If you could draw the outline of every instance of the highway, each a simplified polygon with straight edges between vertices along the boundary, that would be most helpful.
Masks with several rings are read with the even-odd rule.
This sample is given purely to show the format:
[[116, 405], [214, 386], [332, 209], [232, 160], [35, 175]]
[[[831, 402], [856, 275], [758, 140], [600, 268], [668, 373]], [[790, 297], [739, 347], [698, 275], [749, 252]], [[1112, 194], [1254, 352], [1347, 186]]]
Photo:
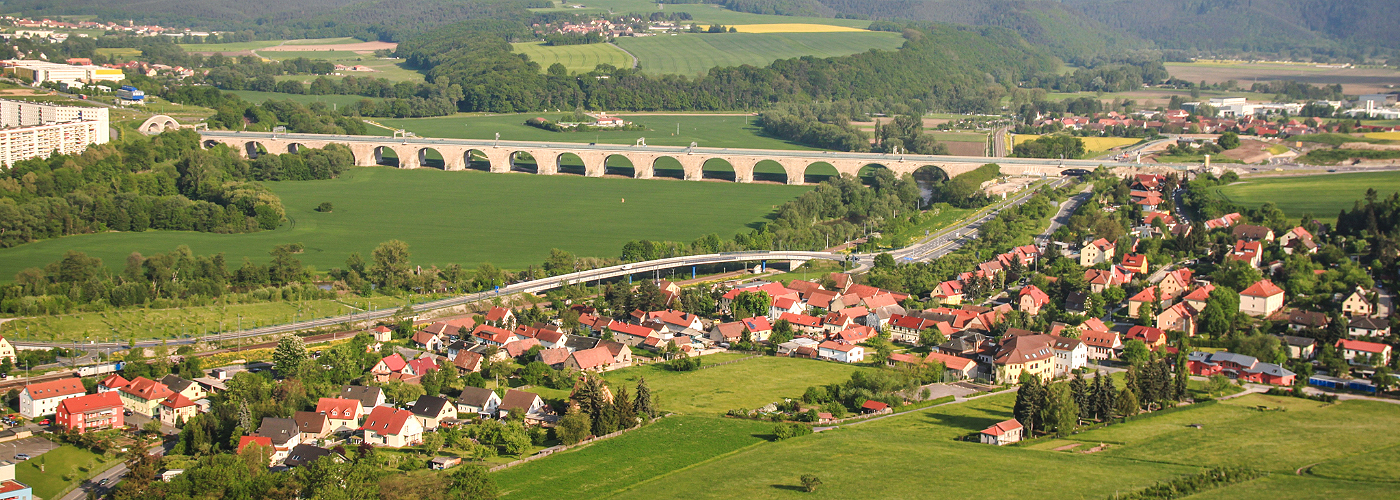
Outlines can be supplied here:
[[[890, 252], [891, 256], [902, 262], [922, 261], [939, 258], [960, 248], [962, 243], [976, 236], [981, 226], [994, 218], [1007, 208], [1023, 204], [1029, 200], [1037, 190], [1032, 188], [1019, 191], [1010, 201], [1004, 202], [993, 209], [981, 213], [974, 218], [944, 229], [920, 242], [905, 248]], [[1052, 179], [1045, 187], [1056, 188], [1068, 183], [1069, 179], [1060, 177]]]
[[[921, 155], [798, 150], [782, 150], [631, 145], [580, 143], [555, 143], [523, 141], [430, 138], [416, 137], [389, 138], [380, 136], [364, 136], [228, 131], [199, 131], [203, 137], [234, 138], [251, 141], [261, 139], [291, 141], [326, 141], [375, 144], [396, 143], [429, 147], [437, 145], [483, 148], [562, 148], [617, 153], [661, 153], [673, 155], [740, 155], [785, 158], [862, 160], [872, 162], [895, 161], [927, 162], [931, 164], [954, 163], [986, 163], [989, 158], [980, 156]], [[1086, 160], [1001, 157], [995, 160], [997, 164], [1010, 165], [1078, 167], [1093, 170], [1100, 166], [1117, 167], [1138, 167], [1142, 164], [1096, 160]]]

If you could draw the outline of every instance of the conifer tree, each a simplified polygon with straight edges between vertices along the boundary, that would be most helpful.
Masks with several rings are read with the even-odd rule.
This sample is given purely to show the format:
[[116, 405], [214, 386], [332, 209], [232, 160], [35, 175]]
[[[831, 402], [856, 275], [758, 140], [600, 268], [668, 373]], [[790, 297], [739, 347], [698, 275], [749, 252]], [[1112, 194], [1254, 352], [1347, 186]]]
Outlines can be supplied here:
[[654, 419], [657, 413], [654, 405], [655, 405], [651, 392], [643, 377], [639, 379], [636, 397], [633, 403], [633, 407], [636, 415], [648, 419]]

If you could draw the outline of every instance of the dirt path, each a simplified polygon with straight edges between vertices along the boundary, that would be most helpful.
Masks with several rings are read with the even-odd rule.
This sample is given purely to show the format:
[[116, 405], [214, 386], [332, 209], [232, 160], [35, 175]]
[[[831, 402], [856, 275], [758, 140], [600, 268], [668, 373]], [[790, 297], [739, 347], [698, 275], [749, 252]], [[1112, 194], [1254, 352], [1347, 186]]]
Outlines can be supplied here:
[[608, 42], [607, 45], [611, 46], [627, 54], [632, 60], [632, 69], [636, 69], [639, 65], [638, 58], [625, 49], [617, 45], [612, 42]]

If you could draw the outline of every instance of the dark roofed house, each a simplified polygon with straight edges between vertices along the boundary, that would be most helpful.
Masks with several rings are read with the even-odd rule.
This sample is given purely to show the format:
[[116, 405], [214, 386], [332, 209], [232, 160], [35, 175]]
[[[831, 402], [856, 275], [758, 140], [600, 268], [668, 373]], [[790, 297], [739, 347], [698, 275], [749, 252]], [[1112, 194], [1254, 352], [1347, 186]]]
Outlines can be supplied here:
[[493, 390], [468, 386], [462, 389], [462, 391], [455, 403], [457, 407], [457, 413], [495, 414], [497, 409], [500, 405], [501, 399]]
[[1348, 334], [1352, 336], [1365, 337], [1384, 337], [1389, 336], [1391, 328], [1388, 322], [1383, 319], [1367, 317], [1358, 317], [1351, 320], [1348, 325]]
[[1288, 312], [1289, 327], [1294, 331], [1298, 331], [1311, 328], [1316, 329], [1326, 328], [1330, 322], [1330, 318], [1324, 313], [1313, 311], [1307, 311], [1298, 309], [1294, 309]]
[[1286, 335], [1278, 335], [1282, 344], [1288, 348], [1290, 358], [1301, 359], [1311, 359], [1314, 354], [1316, 344], [1316, 340], [1311, 338]]
[[503, 417], [508, 414], [511, 409], [519, 409], [523, 411], [526, 417], [534, 417], [540, 415], [544, 408], [544, 404], [542, 398], [538, 395], [534, 393], [512, 389], [508, 389], [498, 408], [499, 415]]
[[1271, 241], [1275, 238], [1272, 230], [1266, 227], [1254, 225], [1237, 225], [1232, 230], [1233, 236], [1239, 240], [1250, 241]]
[[287, 451], [301, 442], [299, 428], [295, 420], [288, 418], [282, 418], [264, 417], [255, 436], [270, 438], [274, 449], [281, 451]]
[[384, 395], [381, 388], [377, 387], [355, 386], [349, 385], [343, 387], [338, 397], [344, 399], [351, 399], [360, 401], [360, 415], [368, 413], [373, 408], [384, 404], [385, 400]]
[[564, 343], [564, 348], [568, 349], [570, 352], [597, 347], [600, 339], [595, 337], [575, 336], [568, 336]]
[[445, 397], [424, 395], [419, 397], [415, 403], [409, 409], [420, 422], [424, 430], [429, 431], [436, 429], [444, 419], [456, 417], [457, 407]]
[[1083, 314], [1087, 309], [1089, 295], [1083, 292], [1071, 292], [1066, 295], [1064, 306], [1066, 311], [1075, 314]]
[[299, 444], [290, 450], [287, 457], [283, 462], [285, 466], [292, 468], [304, 466], [313, 462], [322, 457], [331, 456], [334, 461], [343, 463], [346, 459], [339, 454], [331, 450], [308, 444]]
[[294, 415], [293, 419], [297, 425], [300, 434], [303, 439], [317, 439], [322, 438], [329, 434], [333, 428], [327, 415], [313, 411], [298, 411]]

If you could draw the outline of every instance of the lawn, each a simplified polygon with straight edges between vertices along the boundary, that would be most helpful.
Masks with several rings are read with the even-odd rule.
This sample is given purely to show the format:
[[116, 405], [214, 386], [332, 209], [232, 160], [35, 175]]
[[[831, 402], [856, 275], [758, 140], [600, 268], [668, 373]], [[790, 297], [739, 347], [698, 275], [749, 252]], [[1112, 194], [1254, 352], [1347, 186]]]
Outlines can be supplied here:
[[1323, 222], [1333, 221], [1340, 210], [1351, 210], [1355, 201], [1363, 198], [1367, 190], [1373, 188], [1385, 197], [1400, 190], [1400, 172], [1367, 172], [1354, 173], [1264, 178], [1255, 178], [1214, 189], [1215, 194], [1240, 205], [1255, 207], [1272, 201], [1292, 219], [1310, 213]]
[[666, 146], [688, 146], [692, 141], [703, 147], [808, 150], [814, 149], [763, 135], [753, 116], [726, 114], [621, 114], [624, 119], [648, 128], [643, 131], [574, 132], [553, 132], [523, 125], [527, 119], [538, 116], [553, 119], [561, 118], [565, 112], [494, 115], [469, 115], [465, 114], [435, 118], [377, 119], [379, 123], [392, 127], [405, 129], [423, 137], [478, 139], [493, 139], [498, 132], [503, 140], [622, 144], [635, 144], [639, 138], [645, 138], [647, 144]]
[[[1271, 500], [1294, 499], [1363, 500], [1372, 500], [1388, 498], [1396, 498], [1395, 484], [1379, 482], [1361, 482], [1325, 479], [1289, 474], [1275, 474], [1268, 477], [1205, 492], [1188, 497], [1192, 500]], [[1390, 467], [1396, 466], [1391, 462]]]
[[1400, 482], [1400, 468], [1396, 468], [1400, 461], [1400, 445], [1338, 459], [1330, 460], [1312, 467], [1309, 471], [1312, 475], [1335, 479], [1376, 481], [1394, 483]]
[[[1103, 498], [1195, 470], [1188, 467], [1122, 460], [1095, 455], [1060, 455], [1019, 448], [1002, 448], [954, 440], [1010, 417], [1014, 395], [1008, 394], [928, 410], [779, 442], [761, 444], [621, 493], [613, 498], [880, 498], [884, 499], [945, 498], [1013, 499], [1034, 498]], [[796, 486], [802, 474], [816, 474], [824, 484], [813, 494], [801, 492]], [[1013, 470], [1032, 472], [1028, 480], [994, 480], [988, 479]]]
[[[35, 458], [18, 464], [15, 469], [15, 479], [32, 487], [34, 496], [49, 499], [55, 498], [71, 485], [81, 482], [99, 469], [105, 469], [106, 462], [100, 455], [69, 445], [63, 445]], [[44, 470], [40, 471], [40, 464], [44, 465]]]
[[547, 46], [542, 42], [512, 43], [513, 50], [526, 55], [530, 60], [539, 64], [542, 72], [555, 63], [562, 63], [570, 73], [585, 73], [593, 70], [597, 65], [608, 64], [618, 68], [632, 68], [633, 58], [612, 44], [603, 43], [559, 46]]
[[610, 384], [624, 386], [634, 394], [638, 380], [644, 377], [658, 400], [658, 408], [685, 414], [717, 416], [730, 409], [743, 408], [753, 409], [787, 398], [799, 398], [808, 386], [845, 382], [857, 370], [869, 369], [850, 365], [805, 359], [768, 356], [754, 358], [719, 367], [689, 372], [674, 372], [656, 364], [632, 367], [607, 373], [606, 378]]
[[[60, 258], [67, 249], [83, 251], [119, 269], [129, 252], [167, 252], [184, 243], [197, 254], [223, 253], [233, 269], [246, 257], [264, 263], [273, 245], [302, 242], [306, 248], [299, 260], [322, 271], [341, 266], [352, 251], [368, 257], [377, 244], [394, 238], [409, 242], [413, 264], [444, 266], [454, 262], [471, 268], [485, 261], [510, 270], [543, 263], [551, 248], [561, 248], [582, 256], [617, 257], [624, 243], [638, 239], [690, 241], [713, 232], [725, 239], [767, 219], [774, 207], [812, 188], [799, 186], [595, 178], [566, 175], [491, 174], [478, 171], [446, 172], [433, 169], [404, 170], [373, 167], [352, 169], [336, 180], [267, 183], [282, 199], [290, 220], [277, 230], [246, 234], [222, 234], [160, 231], [90, 234], [47, 240], [0, 250], [0, 277], [7, 280], [26, 267], [41, 267]], [[321, 213], [314, 210], [320, 202], [333, 202], [334, 212]]]
[[547, 498], [556, 500], [601, 498], [639, 486], [670, 482], [671, 477], [691, 475], [686, 470], [696, 465], [762, 443], [771, 435], [772, 424], [766, 422], [687, 416], [672, 416], [620, 436], [492, 474], [499, 487], [501, 500]]
[[903, 40], [899, 33], [860, 31], [854, 32], [811, 33], [744, 33], [664, 35], [635, 38], [619, 38], [616, 44], [637, 58], [642, 72], [654, 74], [671, 74], [694, 75], [706, 72], [711, 68], [744, 65], [765, 66], [775, 60], [805, 56], [828, 57], [848, 55], [873, 49], [894, 50], [902, 46]]
[[237, 330], [240, 324], [244, 329], [323, 317], [355, 313], [370, 307], [376, 309], [397, 308], [404, 303], [404, 299], [378, 296], [371, 301], [351, 295], [338, 300], [317, 300], [298, 302], [267, 302], [190, 307], [170, 309], [128, 309], [24, 318], [0, 324], [0, 332], [9, 337], [53, 341], [110, 341], [136, 339], [194, 337], [216, 332]]

